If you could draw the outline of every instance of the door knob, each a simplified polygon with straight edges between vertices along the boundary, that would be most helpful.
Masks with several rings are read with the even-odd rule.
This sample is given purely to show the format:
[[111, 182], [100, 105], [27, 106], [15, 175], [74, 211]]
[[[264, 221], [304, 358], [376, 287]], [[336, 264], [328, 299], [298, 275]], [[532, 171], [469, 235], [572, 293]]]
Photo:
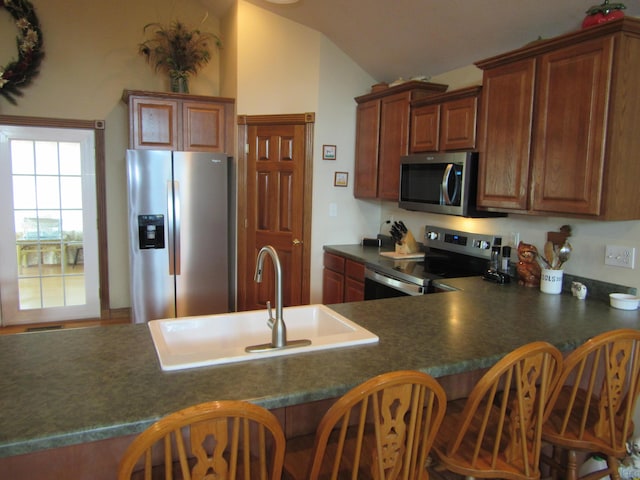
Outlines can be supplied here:
[[296, 246], [301, 245], [303, 242], [297, 238], [293, 240], [293, 245]]

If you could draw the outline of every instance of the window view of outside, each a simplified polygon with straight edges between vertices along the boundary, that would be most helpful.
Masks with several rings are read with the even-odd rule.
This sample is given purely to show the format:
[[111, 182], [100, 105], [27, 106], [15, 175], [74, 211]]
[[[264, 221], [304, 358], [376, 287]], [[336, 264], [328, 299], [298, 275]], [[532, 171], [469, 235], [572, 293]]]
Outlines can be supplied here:
[[11, 153], [16, 249], [18, 269], [19, 307], [22, 310], [86, 304], [84, 271], [81, 157], [81, 144], [74, 142], [14, 140], [10, 144]]

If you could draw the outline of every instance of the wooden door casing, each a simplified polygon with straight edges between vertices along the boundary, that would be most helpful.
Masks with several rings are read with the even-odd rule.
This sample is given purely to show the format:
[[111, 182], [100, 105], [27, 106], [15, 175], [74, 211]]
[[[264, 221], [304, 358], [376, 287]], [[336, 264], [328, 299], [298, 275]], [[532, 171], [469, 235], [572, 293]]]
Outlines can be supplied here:
[[299, 115], [245, 116], [239, 117], [239, 141], [245, 141], [247, 145], [240, 150], [245, 152], [239, 170], [239, 182], [238, 303], [238, 310], [264, 309], [268, 300], [273, 304], [275, 299], [275, 277], [273, 264], [270, 258], [265, 260], [262, 282], [258, 284], [254, 280], [257, 253], [264, 245], [272, 245], [276, 250], [282, 266], [283, 306], [308, 304], [310, 295], [310, 251], [309, 247], [311, 210], [311, 147], [313, 114]]

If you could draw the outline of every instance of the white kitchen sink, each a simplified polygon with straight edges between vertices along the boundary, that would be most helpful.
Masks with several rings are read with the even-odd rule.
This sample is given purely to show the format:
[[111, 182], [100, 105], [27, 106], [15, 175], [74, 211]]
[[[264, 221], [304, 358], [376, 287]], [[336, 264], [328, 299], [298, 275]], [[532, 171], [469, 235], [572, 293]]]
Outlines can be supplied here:
[[287, 341], [305, 339], [312, 340], [309, 345], [255, 352], [246, 352], [245, 347], [271, 342], [271, 329], [267, 326], [268, 314], [265, 310], [154, 320], [147, 323], [163, 370], [177, 370], [203, 366], [223, 364], [336, 348], [373, 343], [377, 343], [379, 339], [376, 335], [363, 328], [324, 305], [318, 304], [305, 306], [287, 307], [283, 308], [283, 316], [287, 330]]

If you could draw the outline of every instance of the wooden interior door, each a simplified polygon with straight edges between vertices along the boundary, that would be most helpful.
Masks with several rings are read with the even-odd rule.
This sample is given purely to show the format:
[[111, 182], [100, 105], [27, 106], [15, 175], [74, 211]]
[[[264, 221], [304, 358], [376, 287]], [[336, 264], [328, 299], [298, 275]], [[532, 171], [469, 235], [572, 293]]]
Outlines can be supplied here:
[[310, 295], [309, 277], [310, 273], [311, 192], [313, 113], [299, 115], [243, 116], [239, 117], [239, 139], [241, 156], [239, 164], [238, 233], [238, 310], [264, 309], [268, 300], [274, 305], [275, 295], [275, 282], [273, 265], [270, 259], [266, 259], [262, 283], [257, 284], [254, 280], [257, 253], [264, 245], [272, 245], [276, 250], [282, 266], [283, 282], [283, 306], [308, 304]]

